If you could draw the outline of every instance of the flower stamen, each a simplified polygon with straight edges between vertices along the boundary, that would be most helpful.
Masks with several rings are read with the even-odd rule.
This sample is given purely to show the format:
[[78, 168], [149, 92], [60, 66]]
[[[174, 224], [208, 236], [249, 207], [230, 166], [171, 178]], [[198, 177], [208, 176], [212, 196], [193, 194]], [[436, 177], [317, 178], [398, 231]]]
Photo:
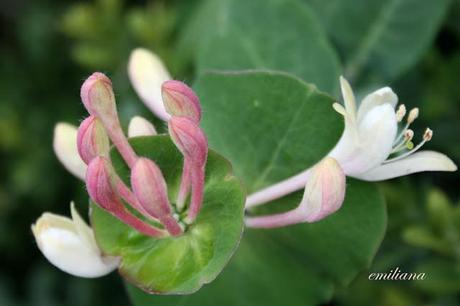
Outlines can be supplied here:
[[424, 133], [423, 138], [423, 139], [418, 145], [414, 147], [409, 151], [396, 157], [389, 159], [388, 159], [382, 163], [384, 164], [400, 160], [414, 153], [420, 149], [425, 143], [431, 140], [433, 135], [433, 131], [429, 128], [427, 128]]

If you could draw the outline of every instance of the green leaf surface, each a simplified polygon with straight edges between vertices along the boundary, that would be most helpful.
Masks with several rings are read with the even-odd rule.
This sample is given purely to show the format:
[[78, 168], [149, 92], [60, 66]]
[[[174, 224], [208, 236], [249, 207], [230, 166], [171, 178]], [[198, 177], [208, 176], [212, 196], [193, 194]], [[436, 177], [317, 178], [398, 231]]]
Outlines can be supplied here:
[[312, 85], [290, 75], [282, 73], [263, 71], [248, 71], [231, 73], [208, 73], [199, 78], [195, 86], [201, 100], [204, 114], [202, 125], [207, 134], [210, 146], [218, 151], [231, 161], [238, 178], [242, 179], [249, 191], [251, 192], [293, 175], [313, 165], [325, 156], [337, 142], [342, 132], [343, 120], [332, 108], [333, 98], [319, 91]]
[[[206, 177], [203, 206], [195, 223], [189, 226], [183, 235], [173, 238], [155, 239], [141, 234], [119, 221], [96, 205], [92, 205], [91, 221], [98, 244], [105, 254], [121, 257], [120, 273], [133, 283], [147, 291], [165, 294], [189, 293], [197, 290], [205, 283], [212, 281], [220, 272], [227, 263], [239, 243], [243, 227], [243, 209], [245, 196], [239, 181], [232, 175], [230, 163], [213, 151], [210, 151], [206, 168]], [[131, 144], [138, 155], [147, 157], [156, 162], [161, 169], [168, 185], [169, 199], [175, 199], [179, 185], [182, 169], [182, 156], [167, 136], [153, 136], [151, 137], [139, 137], [130, 139]], [[129, 183], [129, 170], [117, 152], [113, 151], [111, 156], [116, 171], [125, 181]]]
[[[300, 306], [318, 305], [327, 301], [332, 295], [334, 287], [338, 285], [345, 285], [361, 270], [368, 267], [384, 235], [386, 224], [386, 215], [384, 201], [374, 184], [349, 179], [346, 200], [342, 209], [337, 213], [326, 219], [317, 223], [292, 226], [275, 230], [259, 230], [247, 229], [238, 251], [221, 275], [212, 283], [205, 286], [195, 294], [187, 296], [149, 296], [133, 286], [128, 287], [130, 295], [135, 306], [155, 305], [160, 306], [275, 306], [281, 305]], [[289, 197], [298, 198], [302, 197], [300, 192]], [[285, 199], [274, 205], [285, 205]]]
[[337, 82], [340, 71], [340, 64], [337, 56], [320, 24], [307, 6], [296, 0], [207, 0], [202, 5], [184, 32], [183, 48], [190, 46], [195, 46], [195, 55], [199, 72], [209, 69], [234, 70], [264, 68], [288, 72], [317, 85], [321, 90], [331, 93], [336, 93], [338, 86]]
[[450, 0], [425, 1], [413, 0], [354, 0], [350, 1], [336, 0], [304, 0], [316, 12], [332, 40], [338, 47], [345, 63], [345, 76], [351, 80], [357, 80], [364, 77], [377, 78], [381, 81], [390, 81], [397, 77], [415, 64], [428, 47], [433, 39], [450, 4]]

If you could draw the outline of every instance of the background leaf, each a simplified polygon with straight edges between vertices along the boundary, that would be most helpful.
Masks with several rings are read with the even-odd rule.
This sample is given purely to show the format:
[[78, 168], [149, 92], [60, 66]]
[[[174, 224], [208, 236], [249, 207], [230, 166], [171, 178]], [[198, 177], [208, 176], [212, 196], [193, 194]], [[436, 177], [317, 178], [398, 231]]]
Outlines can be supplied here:
[[432, 41], [450, 4], [450, 0], [429, 1], [409, 0], [355, 0], [351, 1], [333, 0], [326, 1], [316, 0], [305, 0], [316, 12], [332, 40], [337, 46], [343, 58], [345, 69], [345, 75], [350, 81], [357, 80], [370, 82], [369, 80], [389, 81], [399, 76], [416, 63], [426, 50]]
[[340, 67], [337, 55], [329, 43], [325, 33], [317, 20], [308, 7], [299, 1], [295, 0], [206, 0], [198, 11], [183, 34], [185, 42], [193, 42], [197, 58], [198, 74], [207, 69], [238, 70], [256, 68], [264, 68], [289, 72], [309, 82], [316, 84], [321, 90], [331, 93], [335, 93], [338, 87], [337, 81], [340, 71]]

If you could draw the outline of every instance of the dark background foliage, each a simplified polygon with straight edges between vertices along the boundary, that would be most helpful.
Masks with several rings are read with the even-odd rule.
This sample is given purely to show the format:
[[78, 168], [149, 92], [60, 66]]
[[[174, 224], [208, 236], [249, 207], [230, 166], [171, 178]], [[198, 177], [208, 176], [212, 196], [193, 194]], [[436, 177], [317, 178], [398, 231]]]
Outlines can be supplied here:
[[[77, 124], [84, 115], [79, 99], [79, 88], [84, 77], [96, 70], [107, 72], [115, 81], [123, 121], [138, 112], [152, 119], [133, 92], [127, 80], [125, 69], [130, 49], [139, 46], [149, 47], [162, 56], [174, 74], [190, 81], [194, 69], [189, 57], [181, 53], [176, 43], [183, 27], [198, 1], [148, 1], [97, 0], [91, 1], [1, 0], [0, 9], [0, 305], [33, 305], [37, 306], [68, 305], [129, 305], [122, 281], [115, 273], [102, 279], [86, 280], [64, 274], [49, 264], [38, 251], [29, 227], [42, 212], [47, 211], [67, 215], [71, 199], [83, 208], [87, 201], [82, 184], [65, 171], [54, 156], [52, 149], [53, 125], [60, 120]], [[443, 174], [416, 175], [381, 184], [388, 201], [389, 219], [387, 235], [370, 271], [386, 271], [397, 266], [406, 271], [430, 271], [433, 278], [424, 282], [368, 282], [366, 270], [349, 287], [340, 289], [330, 305], [459, 305], [457, 301], [460, 290], [460, 243], [459, 174]], [[390, 82], [402, 102], [409, 106], [421, 106], [421, 115], [415, 130], [422, 130], [428, 123], [436, 133], [430, 148], [442, 151], [460, 163], [460, 1], [452, 1], [429, 47], [423, 51], [415, 65]], [[321, 1], [311, 1], [313, 7], [321, 6]], [[331, 34], [332, 40], [341, 43]]]

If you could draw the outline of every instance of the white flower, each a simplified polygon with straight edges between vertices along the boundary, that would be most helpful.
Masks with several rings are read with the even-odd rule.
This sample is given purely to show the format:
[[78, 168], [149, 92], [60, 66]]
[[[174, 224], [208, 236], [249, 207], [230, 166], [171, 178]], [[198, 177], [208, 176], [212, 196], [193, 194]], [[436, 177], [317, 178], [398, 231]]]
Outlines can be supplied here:
[[[55, 126], [53, 144], [54, 151], [59, 160], [69, 172], [84, 181], [86, 172], [87, 166], [80, 157], [77, 147], [77, 133], [78, 127], [70, 124], [61, 122]], [[128, 131], [128, 137], [147, 136], [156, 135], [156, 131], [153, 125], [149, 121], [144, 118], [139, 116], [135, 116], [130, 120]]]
[[[340, 79], [342, 92], [344, 100], [344, 106], [338, 103], [333, 104], [334, 109], [344, 116], [345, 122], [345, 129], [338, 143], [328, 155], [338, 161], [346, 175], [368, 181], [379, 181], [424, 171], [456, 171], [457, 167], [452, 160], [442, 153], [431, 151], [416, 152], [428, 141], [432, 139], [433, 131], [427, 128], [423, 135], [421, 142], [415, 147], [412, 142], [415, 133], [409, 128], [411, 123], [418, 117], [419, 112], [418, 108], [412, 109], [408, 114], [405, 125], [398, 131], [398, 123], [402, 121], [406, 114], [406, 107], [402, 105], [396, 110], [398, 98], [394, 92], [388, 87], [382, 88], [366, 96], [357, 108], [355, 98], [349, 83], [342, 76]], [[282, 197], [303, 188], [311, 175], [311, 167], [291, 177], [260, 190], [248, 196], [246, 203], [247, 208], [263, 204]]]
[[128, 73], [132, 84], [135, 90], [146, 106], [150, 108], [153, 113], [163, 120], [166, 121], [171, 117], [166, 111], [163, 103], [161, 91], [161, 85], [166, 81], [171, 79], [170, 74], [160, 58], [156, 54], [145, 49], [139, 48], [134, 50], [133, 50], [130, 56], [128, 67]]
[[345, 107], [337, 103], [334, 104], [334, 108], [345, 117], [345, 129], [341, 138], [336, 146], [329, 155], [337, 160], [347, 175], [369, 181], [378, 181], [424, 171], [455, 171], [458, 167], [444, 154], [432, 151], [417, 152], [432, 136], [432, 131], [427, 128], [420, 143], [414, 147], [412, 141], [415, 133], [408, 128], [418, 115], [418, 109], [416, 108], [410, 111], [407, 117], [407, 122], [403, 128], [398, 131], [398, 122], [403, 121], [406, 111], [403, 104], [396, 110], [398, 98], [394, 92], [388, 87], [382, 88], [366, 96], [357, 109], [354, 95], [348, 82], [342, 76], [340, 80]]
[[45, 257], [54, 265], [63, 271], [76, 276], [90, 278], [100, 277], [109, 273], [116, 269], [119, 263], [119, 258], [101, 256], [101, 252], [96, 243], [92, 230], [79, 215], [72, 202], [71, 205], [71, 211], [72, 219], [65, 217], [49, 213], [44, 213], [32, 226], [32, 230], [39, 248]]

